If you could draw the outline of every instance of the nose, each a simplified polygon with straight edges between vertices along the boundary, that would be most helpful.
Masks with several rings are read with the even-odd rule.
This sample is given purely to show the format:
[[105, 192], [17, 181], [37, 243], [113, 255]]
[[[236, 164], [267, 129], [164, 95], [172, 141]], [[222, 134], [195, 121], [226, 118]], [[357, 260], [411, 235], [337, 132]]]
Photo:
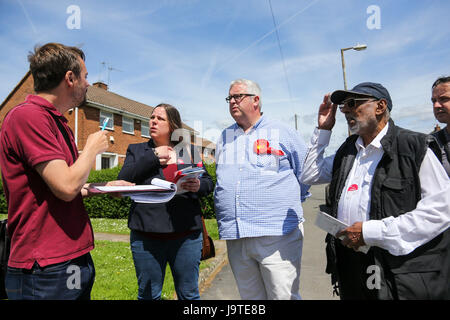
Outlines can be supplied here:
[[433, 103], [433, 107], [436, 108], [442, 107], [442, 106], [439, 102], [438, 100], [431, 102]]

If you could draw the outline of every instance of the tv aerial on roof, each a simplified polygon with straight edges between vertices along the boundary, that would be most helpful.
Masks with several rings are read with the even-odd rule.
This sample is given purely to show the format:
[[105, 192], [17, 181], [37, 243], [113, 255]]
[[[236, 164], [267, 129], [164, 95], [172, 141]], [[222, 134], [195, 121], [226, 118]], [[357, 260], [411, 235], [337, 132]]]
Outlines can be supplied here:
[[124, 71], [113, 67], [107, 62], [103, 61], [105, 62], [101, 62], [101, 70], [102, 70], [99, 74], [99, 80], [97, 81], [102, 81], [101, 78], [105, 71], [107, 71], [107, 84], [109, 88], [110, 84], [110, 75], [111, 71], [117, 71], [122, 72]]

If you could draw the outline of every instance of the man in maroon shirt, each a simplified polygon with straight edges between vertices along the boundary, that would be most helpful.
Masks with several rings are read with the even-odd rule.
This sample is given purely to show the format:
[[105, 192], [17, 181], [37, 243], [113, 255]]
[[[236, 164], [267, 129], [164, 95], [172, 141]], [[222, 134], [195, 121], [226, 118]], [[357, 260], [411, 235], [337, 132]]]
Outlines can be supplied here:
[[[95, 276], [94, 266], [89, 252], [94, 248], [93, 232], [90, 221], [81, 198], [88, 195], [87, 178], [97, 155], [107, 150], [108, 144], [106, 133], [102, 130], [89, 135], [83, 151], [79, 156], [72, 133], [63, 114], [69, 109], [84, 103], [88, 86], [86, 67], [84, 61], [84, 53], [78, 48], [55, 43], [50, 43], [36, 49], [29, 55], [30, 69], [33, 76], [36, 95], [28, 95], [24, 103], [17, 106], [8, 113], [4, 120], [0, 136], [0, 163], [5, 194], [8, 204], [8, 230], [11, 240], [11, 250], [5, 282], [8, 299], [89, 299]], [[109, 185], [130, 184], [124, 181], [108, 182]]]

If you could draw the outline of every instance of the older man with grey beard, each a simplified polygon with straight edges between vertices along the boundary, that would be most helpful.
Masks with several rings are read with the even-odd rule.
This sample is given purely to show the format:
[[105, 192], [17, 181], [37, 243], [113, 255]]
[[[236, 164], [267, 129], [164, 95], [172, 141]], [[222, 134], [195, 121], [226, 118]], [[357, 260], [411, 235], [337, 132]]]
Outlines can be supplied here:
[[[325, 96], [318, 112], [318, 126], [313, 134], [300, 182], [308, 184], [330, 183], [326, 206], [322, 207], [327, 213], [350, 226], [333, 235], [327, 234], [327, 273], [331, 273], [333, 282], [338, 290], [342, 299], [449, 299], [450, 241], [450, 182], [444, 169], [433, 152], [441, 155], [436, 142], [431, 136], [397, 127], [389, 117], [393, 104], [388, 91], [381, 84], [367, 82], [356, 85], [351, 91], [339, 90]], [[334, 155], [324, 158], [323, 153], [329, 142], [338, 105], [345, 116], [351, 134]], [[359, 252], [359, 248], [366, 245], [371, 247], [367, 253]]]

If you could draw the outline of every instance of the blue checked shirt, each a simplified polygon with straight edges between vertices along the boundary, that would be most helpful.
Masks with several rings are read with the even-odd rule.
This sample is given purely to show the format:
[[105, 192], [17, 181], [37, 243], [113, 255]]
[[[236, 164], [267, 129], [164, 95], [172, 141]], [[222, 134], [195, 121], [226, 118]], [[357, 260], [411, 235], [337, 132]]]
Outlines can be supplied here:
[[[216, 215], [220, 239], [237, 239], [247, 237], [286, 235], [304, 221], [301, 203], [309, 195], [308, 191], [309, 187], [299, 182], [307, 149], [306, 145], [298, 132], [278, 122], [268, 120], [264, 115], [259, 120], [247, 134], [236, 123], [223, 131], [216, 144], [216, 168], [217, 182], [214, 194]], [[264, 139], [268, 141], [271, 148], [281, 150], [285, 155], [257, 154], [254, 149], [256, 139]]]

